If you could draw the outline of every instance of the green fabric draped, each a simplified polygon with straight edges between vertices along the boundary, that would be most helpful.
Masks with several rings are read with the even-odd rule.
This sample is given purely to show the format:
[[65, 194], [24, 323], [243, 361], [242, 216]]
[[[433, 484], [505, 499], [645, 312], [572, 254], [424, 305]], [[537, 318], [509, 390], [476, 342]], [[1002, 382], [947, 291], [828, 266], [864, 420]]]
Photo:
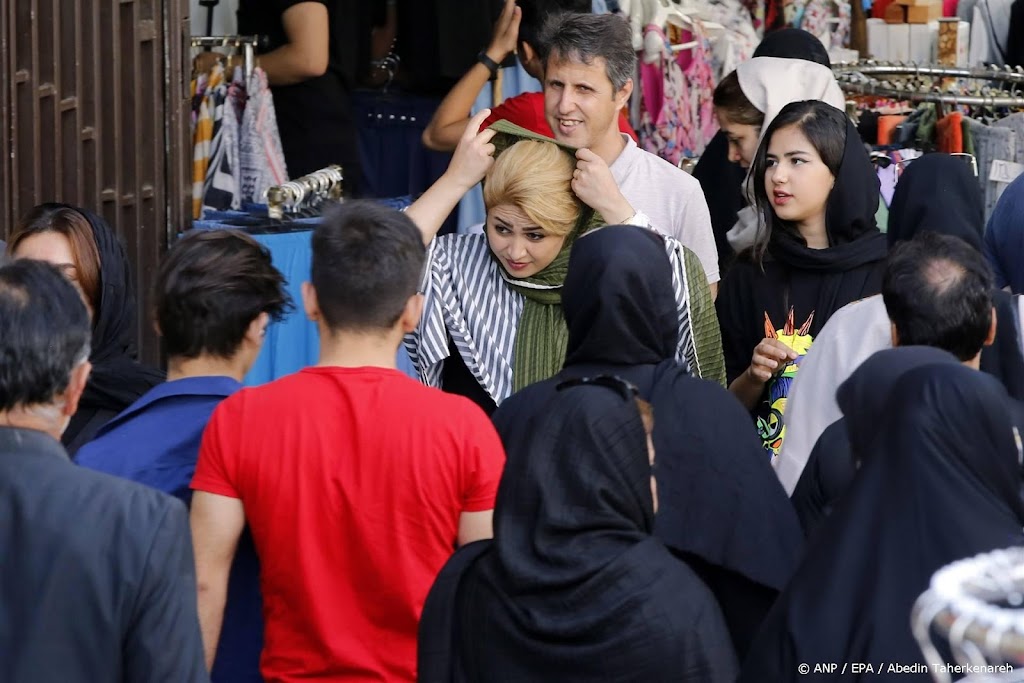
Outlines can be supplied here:
[[[512, 278], [497, 261], [507, 284], [525, 297], [524, 306], [517, 330], [514, 350], [513, 373], [513, 391], [517, 391], [529, 385], [552, 377], [563, 368], [568, 340], [568, 332], [561, 306], [561, 291], [567, 272], [571, 248], [577, 237], [604, 223], [598, 214], [585, 205], [573, 230], [567, 235], [562, 248], [551, 264], [533, 276], [526, 278]], [[495, 157], [520, 140], [536, 140], [556, 144], [575, 160], [575, 149], [502, 120], [489, 126], [498, 133], [492, 141], [496, 147]]]

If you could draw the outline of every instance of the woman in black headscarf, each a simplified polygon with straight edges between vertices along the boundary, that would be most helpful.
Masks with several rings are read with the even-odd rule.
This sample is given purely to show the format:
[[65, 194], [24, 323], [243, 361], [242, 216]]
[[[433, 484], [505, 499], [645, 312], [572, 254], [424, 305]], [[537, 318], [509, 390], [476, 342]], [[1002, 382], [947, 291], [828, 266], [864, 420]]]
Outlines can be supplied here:
[[[887, 238], [890, 248], [898, 242], [912, 239], [918, 232], [927, 231], [961, 238], [978, 251], [983, 253], [984, 215], [984, 201], [976, 178], [967, 164], [959, 158], [944, 154], [929, 154], [914, 161], [903, 174], [896, 188], [890, 208]], [[1024, 401], [1024, 357], [1021, 353], [1021, 338], [1018, 303], [1013, 295], [998, 289], [993, 291], [993, 302], [998, 323], [995, 342], [982, 351], [981, 369], [1000, 379], [1011, 396]]]
[[[864, 441], [872, 432], [850, 433], [846, 418], [840, 418], [824, 431], [815, 446], [792, 496], [791, 500], [805, 534], [809, 536], [831, 512], [833, 505], [847, 489], [853, 480], [857, 470], [857, 463], [853, 454], [852, 442]], [[921, 366], [960, 362], [951, 353], [934, 347], [917, 346], [880, 350], [863, 363], [841, 386], [838, 393], [843, 396], [874, 396], [873, 401], [862, 405], [848, 400], [844, 402], [866, 415], [865, 423], [880, 423], [885, 416], [886, 400], [905, 374]]]
[[782, 416], [789, 377], [776, 377], [804, 354], [814, 336], [835, 311], [848, 303], [880, 292], [886, 247], [885, 238], [874, 224], [878, 198], [878, 178], [854, 128], [845, 113], [818, 100], [789, 103], [771, 123], [758, 150], [751, 175], [752, 189], [764, 228], [753, 248], [745, 253], [723, 281], [717, 304], [730, 389], [754, 415], [766, 449], [776, 455], [781, 447], [784, 426]]
[[647, 430], [630, 386], [614, 378], [600, 378], [593, 382], [568, 382], [526, 413], [512, 396], [494, 415], [508, 454], [496, 504], [494, 540], [462, 548], [446, 566], [427, 599], [420, 627], [418, 679], [426, 683], [454, 681], [651, 681], [731, 682], [736, 674], [735, 658], [717, 603], [698, 577], [651, 535], [656, 504]]
[[660, 237], [652, 231], [630, 226], [605, 227], [581, 238], [573, 247], [561, 302], [569, 332], [565, 367], [559, 375], [514, 394], [502, 406], [501, 414], [520, 429], [557, 395], [556, 386], [567, 379], [610, 374], [627, 379], [663, 418], [656, 421], [653, 437], [657, 458], [659, 505], [653, 533], [700, 575], [719, 601], [736, 651], [742, 656], [769, 609], [797, 566], [803, 540], [793, 509], [763, 453], [746, 411], [727, 390], [715, 383], [694, 378], [674, 359], [680, 321], [671, 288], [672, 270]]
[[1024, 543], [1024, 505], [1021, 498], [1020, 410], [995, 378], [957, 364], [927, 365], [907, 373], [885, 404], [882, 423], [877, 422], [878, 410], [863, 410], [878, 400], [870, 382], [851, 387], [841, 397], [856, 455], [862, 464], [854, 484], [815, 536], [796, 576], [774, 607], [745, 662], [740, 681], [807, 681], [797, 667], [804, 663], [886, 663], [883, 672], [847, 669], [828, 676], [828, 680], [903, 681], [907, 676], [889, 671], [888, 664], [912, 665], [924, 660], [910, 629], [910, 610], [936, 570], [954, 561], [981, 553]]
[[20, 223], [8, 242], [8, 250], [13, 258], [33, 258], [50, 261], [60, 267], [82, 292], [93, 323], [90, 360], [92, 370], [77, 410], [61, 440], [72, 457], [82, 445], [90, 441], [100, 427], [165, 378], [162, 372], [136, 362], [135, 333], [135, 300], [125, 248], [107, 223], [90, 211], [65, 204], [47, 203], [35, 207]]
[[[738, 212], [746, 205], [741, 188], [746, 171], [741, 166], [729, 160], [729, 145], [726, 135], [720, 131], [712, 139], [705, 149], [693, 171], [694, 177], [700, 182], [707, 201], [719, 256], [721, 273], [723, 277], [732, 264], [734, 253], [726, 236], [736, 223]], [[771, 57], [806, 60], [830, 67], [830, 59], [823, 45], [815, 36], [801, 29], [785, 28], [767, 35], [754, 51], [753, 57]]]

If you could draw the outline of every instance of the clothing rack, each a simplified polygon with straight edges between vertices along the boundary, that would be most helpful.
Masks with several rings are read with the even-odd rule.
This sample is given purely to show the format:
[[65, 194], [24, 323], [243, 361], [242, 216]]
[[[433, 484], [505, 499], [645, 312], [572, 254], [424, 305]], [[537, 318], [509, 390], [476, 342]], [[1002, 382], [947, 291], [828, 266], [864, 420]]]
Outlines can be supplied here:
[[255, 70], [255, 54], [261, 39], [257, 36], [195, 36], [190, 39], [191, 48], [202, 48], [229, 47], [242, 48], [243, 60], [243, 67], [247, 84]]
[[287, 215], [291, 216], [303, 210], [316, 209], [329, 201], [341, 201], [344, 177], [342, 166], [332, 165], [286, 183], [268, 188], [266, 194], [266, 201], [268, 208], [268, 214], [271, 219], [282, 219]]
[[[875, 61], [833, 64], [833, 71], [842, 90], [850, 94], [878, 96], [913, 102], [925, 102], [986, 107], [1024, 107], [1024, 95], [1016, 95], [1016, 86], [1024, 86], [1024, 68], [972, 67], [958, 67], [932, 64], [876, 62]], [[874, 76], [916, 77], [987, 80], [1011, 85], [1011, 94], [1001, 94], [961, 93], [946, 89], [937, 84], [918, 86], [897, 81], [877, 81]]]
[[985, 79], [990, 80], [999, 80], [1016, 83], [1024, 84], [1024, 67], [959, 67], [935, 64], [902, 62], [877, 62], [873, 60], [858, 62], [835, 63], [831, 68], [838, 78], [846, 74], [883, 75], [927, 76]]
[[1024, 611], [1024, 548], [1017, 547], [988, 553], [955, 562], [941, 569], [932, 576], [929, 589], [916, 601], [911, 614], [912, 631], [921, 648], [932, 677], [939, 683], [947, 683], [952, 680], [951, 673], [933, 665], [944, 661], [932, 641], [933, 632], [945, 639], [958, 665], [976, 667], [998, 667], [1009, 664], [1010, 670], [968, 675], [965, 681], [1009, 682], [1024, 681]]

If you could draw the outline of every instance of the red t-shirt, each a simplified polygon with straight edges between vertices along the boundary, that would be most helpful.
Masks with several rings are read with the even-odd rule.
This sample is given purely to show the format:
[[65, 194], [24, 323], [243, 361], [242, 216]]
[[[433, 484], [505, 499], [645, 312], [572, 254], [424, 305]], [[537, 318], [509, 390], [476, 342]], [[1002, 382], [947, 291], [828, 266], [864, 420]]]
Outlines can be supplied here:
[[[525, 129], [538, 134], [553, 138], [554, 134], [545, 117], [543, 92], [529, 92], [507, 99], [501, 104], [493, 108], [491, 114], [484, 122], [480, 128], [484, 128], [500, 120], [506, 120]], [[620, 113], [619, 122], [620, 131], [629, 135], [639, 143], [638, 136], [624, 115]]]
[[260, 667], [267, 681], [415, 681], [417, 625], [428, 590], [456, 544], [460, 513], [492, 510], [505, 457], [501, 442], [485, 413], [465, 398], [428, 388], [395, 370], [379, 368], [318, 368], [308, 368], [264, 386], [242, 390], [218, 405], [205, 432], [191, 488], [242, 500], [260, 560], [266, 636]]

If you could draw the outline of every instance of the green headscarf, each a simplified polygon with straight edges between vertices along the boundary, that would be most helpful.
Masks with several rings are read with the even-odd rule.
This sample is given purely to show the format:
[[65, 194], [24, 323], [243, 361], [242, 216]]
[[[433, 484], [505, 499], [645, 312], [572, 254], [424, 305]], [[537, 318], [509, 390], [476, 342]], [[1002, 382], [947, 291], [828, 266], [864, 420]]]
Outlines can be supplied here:
[[[567, 270], [572, 245], [579, 236], [603, 223], [599, 215], [584, 204], [575, 226], [566, 237], [563, 246], [553, 261], [537, 274], [524, 278], [512, 278], [499, 262], [499, 270], [509, 287], [525, 296], [523, 312], [519, 322], [515, 341], [513, 369], [513, 391], [517, 391], [533, 383], [550, 378], [562, 370], [568, 341], [568, 331], [561, 306], [561, 293]], [[495, 157], [519, 141], [532, 140], [556, 144], [575, 160], [575, 149], [548, 137], [536, 134], [502, 119], [490, 126], [499, 133], [492, 140], [496, 148]]]

